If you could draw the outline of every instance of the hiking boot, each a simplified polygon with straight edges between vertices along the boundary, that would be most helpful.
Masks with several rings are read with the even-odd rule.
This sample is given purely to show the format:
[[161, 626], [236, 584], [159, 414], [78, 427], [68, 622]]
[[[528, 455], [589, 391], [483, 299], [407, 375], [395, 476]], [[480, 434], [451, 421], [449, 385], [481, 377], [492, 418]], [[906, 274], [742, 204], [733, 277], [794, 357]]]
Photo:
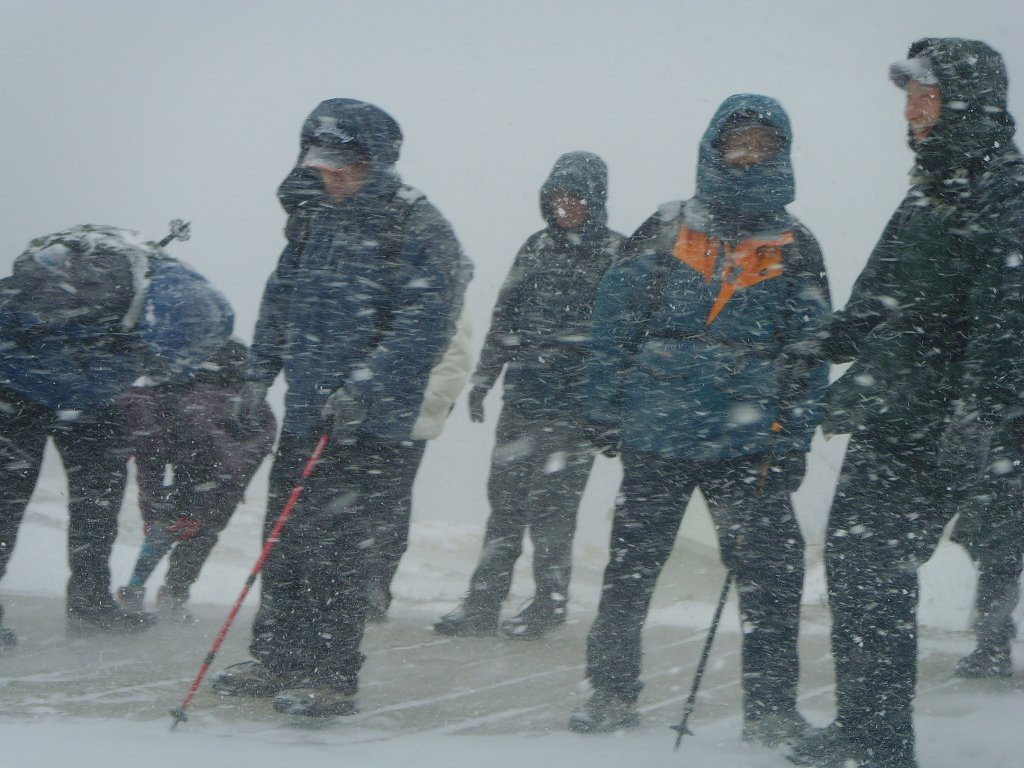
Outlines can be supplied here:
[[388, 590], [375, 582], [369, 584], [367, 588], [367, 606], [366, 621], [373, 623], [383, 623], [387, 621], [387, 614], [392, 598]]
[[1009, 643], [992, 647], [979, 647], [968, 655], [960, 659], [955, 668], [955, 676], [970, 679], [1005, 678], [1012, 677], [1013, 673], [1009, 644]]
[[809, 724], [797, 710], [790, 710], [770, 713], [758, 718], [750, 718], [745, 720], [742, 731], [742, 740], [747, 743], [760, 745], [771, 748], [802, 738], [810, 728]]
[[866, 765], [870, 757], [864, 748], [850, 741], [839, 722], [835, 721], [826, 727], [818, 729], [809, 729], [803, 737], [797, 739], [792, 743], [790, 751], [786, 756], [789, 761], [797, 765], [818, 768], [846, 768], [846, 762], [850, 761], [856, 766]]
[[115, 600], [120, 607], [126, 611], [137, 613], [142, 613], [144, 608], [145, 588], [142, 586], [133, 586], [127, 585], [119, 588], [115, 594]]
[[129, 611], [119, 606], [111, 599], [109, 603], [102, 603], [96, 606], [84, 607], [69, 607], [66, 614], [68, 635], [77, 636], [86, 636], [96, 634], [133, 634], [141, 632], [155, 625], [155, 618], [153, 614], [140, 611]]
[[593, 693], [588, 702], [572, 713], [569, 722], [568, 729], [580, 733], [605, 733], [638, 726], [640, 718], [635, 702], [617, 696], [608, 692], [598, 690]]
[[3, 617], [4, 613], [3, 606], [0, 604], [0, 654], [13, 649], [16, 645], [16, 636], [12, 630], [3, 626]]
[[195, 623], [195, 619], [184, 607], [189, 598], [189, 588], [178, 588], [162, 585], [158, 590], [156, 602], [156, 609], [159, 617], [175, 623], [184, 624]]
[[433, 625], [433, 629], [437, 634], [456, 637], [482, 637], [495, 635], [498, 623], [498, 611], [486, 611], [467, 607], [465, 602], [457, 608], [444, 616]]
[[508, 639], [521, 640], [534, 640], [542, 637], [549, 632], [565, 624], [567, 616], [567, 609], [565, 600], [548, 597], [533, 599], [528, 606], [517, 615], [502, 622], [499, 631], [502, 636]]
[[329, 688], [302, 687], [283, 690], [274, 697], [272, 705], [275, 711], [284, 714], [318, 717], [349, 716], [359, 713], [355, 695]]
[[231, 665], [214, 676], [210, 684], [214, 690], [224, 695], [258, 697], [274, 697], [294, 683], [294, 679], [273, 672], [259, 661], [247, 661]]

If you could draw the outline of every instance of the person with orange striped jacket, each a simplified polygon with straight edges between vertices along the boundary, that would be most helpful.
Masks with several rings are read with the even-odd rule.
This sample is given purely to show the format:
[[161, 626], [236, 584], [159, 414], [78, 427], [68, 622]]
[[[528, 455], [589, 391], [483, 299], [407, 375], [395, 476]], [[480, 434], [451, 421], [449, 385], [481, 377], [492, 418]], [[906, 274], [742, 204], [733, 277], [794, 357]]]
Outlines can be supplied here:
[[624, 258], [609, 270], [598, 292], [593, 318], [593, 343], [584, 392], [594, 443], [619, 451], [625, 468], [598, 615], [588, 635], [586, 673], [595, 693], [570, 719], [571, 730], [599, 733], [637, 724], [641, 663], [641, 633], [657, 577], [670, 554], [690, 495], [699, 485], [715, 522], [723, 560], [736, 579], [743, 628], [744, 739], [772, 746], [802, 733], [807, 725], [795, 707], [798, 676], [797, 639], [804, 566], [804, 544], [790, 500], [805, 474], [805, 458], [816, 423], [816, 404], [827, 382], [827, 365], [790, 366], [782, 348], [806, 337], [831, 308], [821, 252], [811, 232], [785, 209], [796, 193], [790, 156], [792, 136], [789, 119], [779, 102], [761, 95], [739, 94], [724, 100], [699, 144], [696, 196], [662, 206], [626, 243]]

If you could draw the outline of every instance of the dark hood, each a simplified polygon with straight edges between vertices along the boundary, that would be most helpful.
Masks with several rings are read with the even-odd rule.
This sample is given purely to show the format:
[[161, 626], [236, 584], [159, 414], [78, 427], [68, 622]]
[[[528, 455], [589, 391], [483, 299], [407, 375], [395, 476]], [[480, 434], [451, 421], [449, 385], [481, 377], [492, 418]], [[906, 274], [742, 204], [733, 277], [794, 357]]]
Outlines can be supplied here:
[[580, 229], [604, 228], [607, 223], [607, 211], [608, 171], [606, 163], [596, 154], [583, 151], [576, 151], [562, 154], [556, 161], [552, 170], [540, 191], [540, 203], [542, 216], [550, 228], [560, 231], [548, 201], [557, 190], [564, 190], [587, 203], [588, 215], [587, 222]]
[[[720, 218], [736, 217], [749, 219], [780, 211], [795, 199], [795, 185], [791, 159], [792, 130], [788, 115], [777, 101], [769, 97], [755, 94], [737, 94], [727, 98], [717, 110], [700, 142], [697, 167], [696, 196], [707, 208]], [[736, 168], [725, 163], [716, 145], [726, 123], [735, 115], [744, 112], [754, 113], [762, 121], [776, 128], [786, 139], [785, 144], [774, 157], [751, 168]]]
[[917, 154], [919, 166], [925, 173], [947, 175], [950, 170], [983, 161], [986, 155], [1001, 154], [1011, 146], [1016, 124], [1007, 110], [1008, 78], [1001, 55], [983, 42], [956, 38], [925, 38], [910, 45], [908, 58], [924, 58], [938, 80], [942, 95], [942, 105], [939, 120], [926, 139], [918, 143], [910, 136], [910, 144]]
[[319, 174], [314, 170], [299, 166], [317, 131], [325, 128], [347, 134], [366, 151], [370, 159], [370, 172], [366, 184], [352, 199], [357, 205], [360, 200], [391, 195], [400, 183], [394, 168], [399, 156], [402, 139], [401, 129], [391, 116], [376, 106], [358, 100], [337, 98], [321, 102], [304, 121], [300, 136], [300, 150], [295, 167], [279, 188], [278, 195], [282, 205], [289, 214], [302, 204], [322, 198], [325, 193]]

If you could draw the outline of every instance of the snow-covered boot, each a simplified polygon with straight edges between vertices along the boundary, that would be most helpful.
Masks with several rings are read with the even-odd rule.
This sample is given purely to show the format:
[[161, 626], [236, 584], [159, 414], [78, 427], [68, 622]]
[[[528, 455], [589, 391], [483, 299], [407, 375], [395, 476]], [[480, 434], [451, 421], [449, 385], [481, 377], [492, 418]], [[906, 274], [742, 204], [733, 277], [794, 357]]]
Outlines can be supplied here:
[[459, 607], [444, 616], [433, 625], [433, 630], [439, 634], [458, 637], [476, 637], [491, 636], [496, 633], [498, 624], [498, 611], [478, 608], [471, 605], [468, 601], [464, 601]]
[[138, 613], [143, 611], [145, 594], [145, 588], [142, 586], [133, 586], [127, 585], [119, 588], [115, 594], [115, 600], [120, 607], [127, 611]]
[[1012, 677], [1013, 673], [1010, 648], [1009, 642], [992, 646], [980, 646], [968, 655], [960, 659], [955, 668], [955, 673], [958, 677], [973, 679], [998, 678], [1005, 678]]
[[871, 758], [866, 749], [851, 741], [838, 720], [826, 727], [808, 730], [803, 737], [799, 738], [793, 742], [790, 751], [786, 756], [789, 761], [797, 765], [818, 768], [845, 768], [846, 761], [850, 761], [853, 765], [860, 766]]
[[742, 732], [742, 738], [745, 743], [757, 744], [767, 747], [774, 747], [791, 742], [804, 736], [810, 728], [809, 724], [797, 710], [787, 710], [767, 714], [759, 718], [749, 718], [745, 720]]
[[99, 633], [112, 634], [133, 634], [141, 632], [153, 626], [155, 622], [154, 614], [138, 611], [128, 611], [116, 604], [113, 599], [108, 597], [109, 602], [104, 601], [97, 605], [87, 606], [69, 606], [67, 610], [67, 632], [73, 636], [86, 636]]
[[638, 726], [640, 718], [635, 701], [622, 698], [606, 691], [596, 690], [586, 704], [576, 710], [571, 716], [569, 722], [569, 729], [579, 733], [603, 733]]
[[552, 630], [565, 624], [567, 616], [566, 600], [549, 596], [535, 597], [527, 607], [517, 615], [502, 622], [500, 626], [500, 634], [508, 639], [523, 640], [532, 640], [539, 639]]
[[318, 717], [349, 716], [358, 713], [358, 707], [355, 695], [329, 688], [300, 687], [283, 690], [274, 697], [272, 705], [275, 711], [284, 714]]
[[213, 676], [211, 683], [212, 688], [219, 693], [226, 695], [261, 697], [275, 696], [294, 683], [293, 679], [275, 673], [259, 661], [245, 661], [230, 666]]
[[195, 623], [195, 618], [184, 608], [189, 598], [189, 588], [173, 587], [164, 584], [158, 589], [156, 604], [158, 616], [171, 622], [183, 624]]
[[16, 646], [16, 637], [13, 631], [3, 625], [3, 606], [0, 604], [0, 654], [12, 649]]

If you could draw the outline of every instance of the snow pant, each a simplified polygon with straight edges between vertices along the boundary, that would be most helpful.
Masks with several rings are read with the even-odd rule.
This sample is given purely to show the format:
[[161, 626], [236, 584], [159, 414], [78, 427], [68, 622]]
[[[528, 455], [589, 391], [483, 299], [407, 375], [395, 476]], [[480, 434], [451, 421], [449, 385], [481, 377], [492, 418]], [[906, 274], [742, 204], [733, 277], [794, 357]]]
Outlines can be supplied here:
[[69, 490], [68, 557], [70, 576], [67, 587], [67, 610], [88, 610], [111, 604], [109, 560], [117, 532], [119, 514], [127, 478], [126, 436], [120, 412], [114, 408], [78, 413], [71, 419], [59, 418], [48, 410], [7, 391], [0, 392], [0, 467], [3, 475], [0, 484], [0, 579], [5, 574], [22, 520], [39, 475], [47, 436], [52, 438], [64, 465]]
[[514, 566], [521, 553], [524, 534], [529, 533], [533, 547], [533, 571], [536, 599], [547, 599], [554, 596], [563, 604], [567, 599], [571, 572], [572, 550], [579, 504], [594, 460], [594, 449], [582, 436], [581, 426], [577, 421], [546, 414], [531, 414], [514, 405], [505, 405], [499, 417], [488, 485], [491, 514], [487, 522], [481, 556], [470, 582], [466, 604], [475, 611], [498, 613], [510, 590]]
[[742, 640], [742, 676], [745, 716], [754, 720], [770, 713], [795, 711], [799, 669], [797, 646], [804, 567], [804, 542], [791, 505], [790, 492], [797, 487], [805, 469], [802, 461], [788, 461], [764, 475], [765, 455], [744, 456], [700, 464], [626, 449], [622, 451], [624, 478], [612, 527], [609, 561], [605, 571], [599, 609], [587, 639], [587, 675], [593, 687], [635, 702], [641, 690], [641, 634], [657, 579], [672, 550], [692, 490], [699, 486], [708, 504], [718, 537], [724, 564], [732, 570], [738, 590], [740, 616], [744, 630]]
[[[351, 445], [332, 443], [305, 484], [305, 488], [262, 572], [261, 604], [254, 622], [250, 652], [273, 671], [315, 687], [329, 688], [352, 694], [358, 690], [358, 674], [365, 657], [359, 650], [365, 626], [367, 609], [366, 580], [368, 543], [374, 537], [376, 505], [373, 496], [402, 447], [397, 444], [362, 435]], [[301, 437], [282, 433], [271, 472], [265, 535], [270, 533], [315, 446], [316, 436]]]
[[915, 751], [912, 709], [917, 673], [917, 611], [919, 595], [918, 567], [930, 558], [952, 513], [943, 482], [937, 482], [934, 464], [905, 448], [895, 452], [853, 437], [848, 447], [828, 519], [825, 560], [832, 625], [831, 637], [836, 676], [837, 718], [850, 738], [875, 753], [897, 761], [913, 761]]
[[995, 651], [1007, 647], [1018, 634], [1013, 614], [1021, 595], [1020, 584], [1021, 575], [1024, 568], [1024, 557], [994, 559], [983, 553], [977, 561], [978, 575], [974, 606], [974, 628], [979, 648]]
[[402, 557], [407, 550], [412, 509], [413, 486], [426, 446], [426, 440], [409, 441], [389, 444], [391, 458], [386, 472], [376, 475], [372, 495], [363, 501], [373, 525], [372, 542], [368, 548], [366, 577], [371, 594], [384, 594], [390, 602], [391, 593], [390, 588]]

